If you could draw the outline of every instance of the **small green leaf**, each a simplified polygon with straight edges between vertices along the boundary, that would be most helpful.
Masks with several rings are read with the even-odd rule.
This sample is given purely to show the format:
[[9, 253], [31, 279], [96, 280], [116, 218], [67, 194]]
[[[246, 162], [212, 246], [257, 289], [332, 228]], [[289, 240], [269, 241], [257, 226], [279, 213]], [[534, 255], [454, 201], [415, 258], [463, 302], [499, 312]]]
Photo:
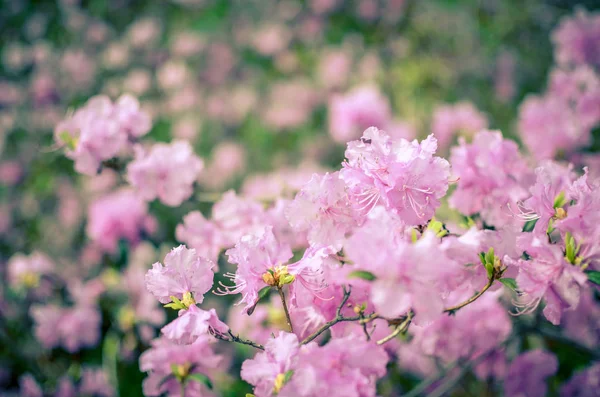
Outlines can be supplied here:
[[415, 229], [411, 229], [411, 239], [412, 243], [416, 243], [418, 241], [418, 237], [417, 232]]
[[288, 370], [284, 375], [284, 379], [283, 381], [285, 385], [289, 380], [290, 380], [294, 373], [294, 371], [292, 370]]
[[587, 271], [586, 273], [588, 277], [589, 281], [595, 284], [600, 285], [600, 272], [598, 271]]
[[259, 291], [258, 296], [258, 300], [260, 300], [266, 297], [269, 293], [272, 287], [270, 286], [266, 286]]
[[493, 263], [489, 262], [486, 261], [484, 264], [488, 278], [491, 278], [493, 275]]
[[535, 220], [530, 220], [525, 223], [522, 230], [524, 232], [531, 232], [533, 231], [538, 220], [539, 219], [533, 219]]
[[205, 375], [200, 373], [195, 373], [187, 376], [187, 379], [194, 380], [205, 385], [210, 389], [212, 390], [213, 389], [213, 385], [211, 380]]
[[517, 287], [517, 284], [515, 279], [513, 278], [502, 278], [498, 280], [504, 285], [514, 291], [516, 291]]
[[247, 397], [255, 397], [255, 395], [250, 393], [248, 393], [244, 396]]
[[370, 272], [361, 270], [357, 270], [352, 272], [348, 275], [348, 278], [358, 278], [369, 281], [372, 281], [376, 279], [376, 276]]
[[554, 209], [562, 207], [566, 204], [566, 200], [564, 191], [562, 191], [555, 197], [554, 201], [553, 206]]

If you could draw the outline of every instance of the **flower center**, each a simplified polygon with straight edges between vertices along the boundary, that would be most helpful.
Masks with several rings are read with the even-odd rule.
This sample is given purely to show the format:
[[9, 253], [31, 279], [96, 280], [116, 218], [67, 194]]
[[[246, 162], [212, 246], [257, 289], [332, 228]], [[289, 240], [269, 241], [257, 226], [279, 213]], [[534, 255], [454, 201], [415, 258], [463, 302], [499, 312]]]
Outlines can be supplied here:
[[263, 281], [269, 286], [276, 287], [281, 287], [286, 284], [291, 284], [295, 280], [295, 276], [288, 272], [288, 267], [284, 265], [280, 265], [268, 270], [262, 276]]

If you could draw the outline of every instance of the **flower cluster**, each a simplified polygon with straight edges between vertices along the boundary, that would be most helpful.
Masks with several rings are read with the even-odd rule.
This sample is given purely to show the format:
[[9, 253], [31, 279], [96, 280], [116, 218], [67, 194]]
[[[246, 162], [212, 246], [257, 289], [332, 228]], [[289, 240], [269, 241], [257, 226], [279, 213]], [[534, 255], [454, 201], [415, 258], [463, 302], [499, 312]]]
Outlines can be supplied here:
[[131, 142], [150, 132], [151, 122], [149, 115], [141, 110], [137, 99], [127, 95], [122, 95], [114, 104], [107, 96], [99, 96], [91, 98], [84, 107], [79, 109], [72, 115], [61, 122], [55, 127], [55, 138], [58, 144], [65, 147], [67, 156], [75, 160], [75, 167], [78, 172], [90, 175], [97, 173], [103, 161], [110, 160], [121, 152], [130, 149]]
[[[0, 97], [0, 154], [0, 169], [0, 345], [0, 396], [53, 397], [136, 395], [180, 397], [239, 395], [250, 397], [373, 397], [381, 395], [440, 396], [462, 394], [521, 396], [588, 396], [598, 390], [600, 329], [600, 135], [599, 14], [580, 10], [568, 17], [555, 7], [460, 5], [473, 12], [454, 12], [433, 2], [328, 0], [257, 2], [252, 9], [199, 0], [123, 3], [118, 17], [100, 3], [57, 2], [52, 15], [8, 0], [4, 21], [14, 41], [0, 48]], [[553, 34], [555, 64], [548, 69], [529, 63], [541, 49], [501, 46], [468, 32], [472, 14], [490, 37], [508, 37], [505, 24], [481, 24], [489, 19], [508, 21], [507, 9], [526, 23], [533, 9], [559, 21]], [[548, 33], [536, 14], [531, 37]], [[66, 46], [55, 52], [55, 36]], [[458, 33], [450, 39], [442, 33], [451, 29]], [[493, 77], [494, 88], [480, 82]], [[127, 26], [130, 11], [138, 19]], [[45, 125], [57, 127], [36, 135]]]

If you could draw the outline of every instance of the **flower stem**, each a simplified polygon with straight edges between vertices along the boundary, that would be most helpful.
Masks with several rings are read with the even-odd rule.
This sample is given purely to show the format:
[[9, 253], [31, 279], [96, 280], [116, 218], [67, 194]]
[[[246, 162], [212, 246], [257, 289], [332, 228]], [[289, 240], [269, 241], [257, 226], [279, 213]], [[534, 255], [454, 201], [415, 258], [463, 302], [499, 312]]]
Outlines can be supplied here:
[[286, 301], [285, 295], [283, 291], [282, 287], [278, 287], [278, 292], [281, 299], [287, 322], [291, 332], [293, 333], [293, 327], [291, 319]]
[[457, 305], [444, 309], [444, 312], [451, 313], [452, 313], [470, 304], [476, 300], [484, 294], [493, 284], [495, 280], [495, 277], [490, 277], [487, 284], [482, 288], [483, 289], [467, 300]]
[[389, 335], [378, 341], [377, 340], [377, 345], [381, 345], [384, 344], [393, 339], [398, 335], [406, 331], [411, 323], [413, 314], [412, 311], [409, 311], [404, 321], [396, 326], [395, 330]]
[[350, 288], [346, 289], [344, 286], [344, 294], [341, 302], [336, 311], [336, 317], [323, 325], [312, 334], [310, 335], [301, 342], [302, 345], [309, 343], [315, 339], [324, 332], [336, 324], [340, 322], [352, 321], [356, 321], [360, 320], [365, 317], [361, 315], [350, 317], [343, 317], [341, 312], [344, 306], [348, 300], [351, 292]]
[[217, 339], [229, 342], [232, 342], [251, 346], [260, 350], [265, 350], [263, 345], [254, 342], [250, 340], [247, 340], [235, 335], [229, 330], [228, 333], [229, 337], [215, 331], [211, 331], [211, 334]]

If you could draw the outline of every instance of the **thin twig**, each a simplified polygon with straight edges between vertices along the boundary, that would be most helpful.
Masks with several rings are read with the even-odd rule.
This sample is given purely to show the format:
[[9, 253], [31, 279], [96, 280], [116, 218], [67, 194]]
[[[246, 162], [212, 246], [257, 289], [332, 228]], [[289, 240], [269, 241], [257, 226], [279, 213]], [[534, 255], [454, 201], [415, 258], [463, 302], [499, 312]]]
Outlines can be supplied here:
[[229, 330], [228, 332], [229, 338], [223, 334], [213, 331], [210, 332], [214, 337], [220, 340], [242, 344], [251, 346], [260, 350], [265, 350], [263, 345], [257, 343], [250, 340], [247, 340], [235, 335]]
[[278, 287], [278, 292], [281, 299], [287, 322], [288, 325], [290, 329], [290, 332], [294, 333], [292, 323], [285, 297], [282, 287]]
[[336, 324], [340, 322], [356, 321], [360, 320], [364, 316], [359, 315], [350, 317], [344, 317], [341, 312], [344, 306], [347, 302], [349, 298], [351, 291], [350, 286], [347, 290], [344, 286], [343, 288], [344, 294], [341, 302], [336, 311], [336, 317], [323, 325], [316, 331], [310, 335], [301, 342], [302, 345], [309, 343], [315, 339], [319, 336], [324, 332]]
[[363, 321], [365, 318], [363, 313], [362, 312], [359, 314], [360, 318], [360, 322], [362, 326], [363, 331], [366, 337], [367, 341], [370, 341], [371, 337], [371, 336], [368, 331], [367, 327], [367, 323]]
[[472, 297], [465, 301], [457, 305], [444, 309], [444, 312], [451, 313], [452, 313], [470, 304], [476, 300], [484, 294], [493, 284], [495, 280], [495, 277], [490, 277], [487, 284], [483, 287], [484, 288]]
[[377, 345], [381, 345], [384, 344], [393, 339], [398, 335], [406, 331], [411, 323], [413, 314], [412, 311], [409, 311], [404, 321], [396, 326], [395, 330], [389, 335], [378, 341], [377, 340]]

